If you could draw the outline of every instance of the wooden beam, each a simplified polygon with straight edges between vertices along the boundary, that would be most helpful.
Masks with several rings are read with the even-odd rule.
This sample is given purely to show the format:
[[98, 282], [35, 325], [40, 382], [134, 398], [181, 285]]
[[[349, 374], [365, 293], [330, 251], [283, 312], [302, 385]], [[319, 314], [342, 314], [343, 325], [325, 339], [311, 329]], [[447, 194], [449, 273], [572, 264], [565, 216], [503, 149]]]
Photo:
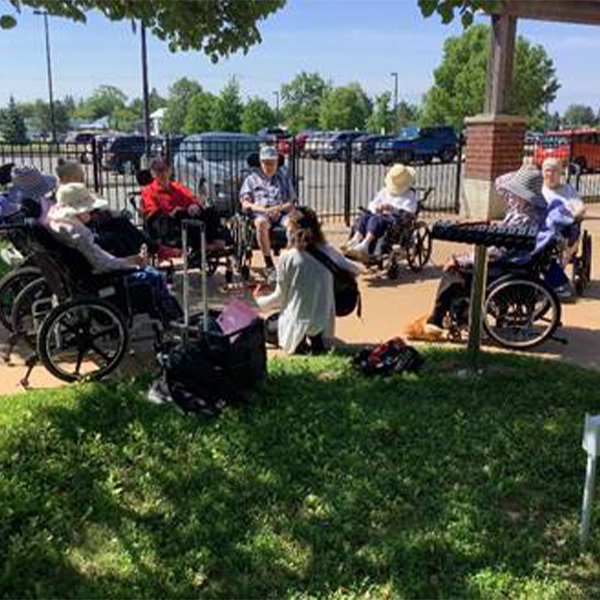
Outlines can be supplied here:
[[600, 25], [600, 0], [504, 0], [500, 13], [520, 18], [548, 21], [564, 22], [595, 25]]
[[516, 28], [516, 18], [511, 15], [492, 15], [490, 47], [486, 76], [486, 89], [484, 109], [485, 113], [494, 115], [507, 113], [513, 78], [513, 70]]

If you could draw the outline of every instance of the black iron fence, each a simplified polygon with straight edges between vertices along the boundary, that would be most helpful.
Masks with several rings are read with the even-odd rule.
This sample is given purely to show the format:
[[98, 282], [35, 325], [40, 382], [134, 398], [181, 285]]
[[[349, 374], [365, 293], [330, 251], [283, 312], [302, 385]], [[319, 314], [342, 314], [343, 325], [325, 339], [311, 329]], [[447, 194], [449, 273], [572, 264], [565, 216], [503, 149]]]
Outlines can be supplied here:
[[[326, 142], [315, 142], [308, 148], [299, 145], [293, 140], [276, 142], [282, 157], [282, 164], [288, 171], [295, 185], [301, 202], [312, 207], [326, 220], [342, 220], [349, 222], [360, 206], [366, 205], [384, 185], [385, 174], [389, 166], [389, 158], [380, 161], [372, 152], [352, 143], [334, 149]], [[0, 144], [0, 164], [10, 163], [34, 165], [44, 172], [53, 174], [60, 158], [78, 161], [84, 169], [87, 184], [110, 202], [114, 209], [128, 209], [128, 196], [139, 189], [135, 174], [144, 164], [144, 145], [132, 136], [130, 145], [122, 142], [117, 148], [99, 138], [89, 144], [67, 143], [54, 144], [38, 143], [23, 145]], [[258, 164], [255, 158], [262, 140], [248, 136], [247, 139], [220, 141], [185, 140], [172, 143], [169, 138], [152, 141], [152, 155], [164, 154], [173, 164], [176, 178], [195, 192], [204, 195], [227, 211], [234, 210], [244, 177]], [[458, 145], [445, 161], [433, 156], [412, 161], [416, 171], [416, 186], [434, 189], [424, 210], [437, 213], [457, 213], [459, 205], [462, 164], [462, 149]]]
[[[341, 220], [349, 222], [360, 206], [367, 205], [384, 183], [387, 170], [394, 157], [378, 154], [376, 147], [367, 147], [355, 142], [336, 146], [326, 141], [315, 141], [300, 145], [293, 140], [280, 140], [277, 144], [283, 167], [287, 169], [295, 185], [301, 202], [312, 207], [326, 220]], [[33, 165], [47, 173], [53, 173], [60, 158], [77, 161], [82, 165], [87, 184], [110, 202], [115, 209], [129, 208], [128, 197], [139, 189], [135, 174], [144, 164], [144, 145], [132, 137], [129, 145], [122, 141], [118, 147], [100, 138], [89, 144], [74, 143], [13, 145], [0, 142], [0, 164]], [[261, 139], [248, 136], [242, 139], [226, 140], [186, 140], [166, 138], [152, 141], [152, 155], [164, 154], [173, 164], [176, 178], [195, 192], [203, 195], [229, 213], [237, 206], [240, 186], [252, 168], [258, 166], [257, 155]], [[538, 167], [546, 157], [553, 156], [570, 165], [568, 178], [587, 202], [600, 202], [600, 145], [584, 145], [574, 138], [560, 139], [544, 138], [543, 143], [526, 146], [525, 153]], [[463, 157], [462, 147], [458, 145], [449, 153], [410, 158], [416, 173], [416, 185], [421, 188], [432, 188], [425, 210], [433, 214], [458, 213], [461, 193]]]

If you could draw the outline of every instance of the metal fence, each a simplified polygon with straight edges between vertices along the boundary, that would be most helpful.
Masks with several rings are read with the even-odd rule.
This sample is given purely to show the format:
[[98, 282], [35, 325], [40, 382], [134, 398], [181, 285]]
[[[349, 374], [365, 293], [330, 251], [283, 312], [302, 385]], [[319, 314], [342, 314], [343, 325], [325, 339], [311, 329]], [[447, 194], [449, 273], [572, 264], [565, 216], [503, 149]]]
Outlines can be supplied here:
[[[293, 180], [301, 202], [314, 208], [324, 220], [349, 222], [360, 206], [367, 205], [382, 186], [388, 166], [359, 151], [355, 144], [348, 143], [340, 154], [331, 154], [325, 143], [313, 147], [310, 154], [291, 140], [278, 143], [285, 167]], [[23, 145], [0, 144], [0, 163], [30, 164], [47, 173], [54, 173], [60, 158], [80, 162], [84, 170], [87, 184], [106, 199], [114, 209], [129, 209], [128, 197], [140, 190], [134, 173], [144, 164], [144, 149], [141, 145], [122, 146], [118, 152], [109, 144], [95, 139], [91, 144], [63, 143], [58, 144], [38, 143]], [[164, 154], [173, 164], [176, 179], [197, 193], [204, 195], [227, 211], [232, 211], [237, 204], [240, 187], [244, 178], [257, 163], [247, 160], [253, 156], [255, 161], [261, 139], [248, 137], [247, 139], [222, 141], [184, 141], [178, 145], [169, 142], [169, 138], [152, 142], [152, 155]], [[460, 193], [462, 158], [461, 148], [457, 146], [456, 157], [450, 162], [442, 162], [438, 159], [415, 164], [418, 187], [433, 188], [425, 210], [437, 213], [458, 213]]]

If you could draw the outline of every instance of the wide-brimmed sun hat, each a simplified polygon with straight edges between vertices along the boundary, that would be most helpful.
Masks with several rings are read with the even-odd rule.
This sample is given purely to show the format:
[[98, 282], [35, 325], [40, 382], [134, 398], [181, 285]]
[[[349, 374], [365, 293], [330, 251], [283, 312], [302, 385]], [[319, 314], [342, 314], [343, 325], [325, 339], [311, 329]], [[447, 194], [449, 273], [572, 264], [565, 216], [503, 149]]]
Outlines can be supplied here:
[[385, 188], [388, 193], [393, 196], [399, 196], [405, 193], [414, 184], [416, 173], [414, 168], [401, 164], [397, 164], [389, 169], [385, 177]]
[[56, 188], [57, 181], [54, 176], [42, 174], [36, 167], [27, 166], [12, 168], [12, 180], [13, 188], [20, 193], [23, 198], [27, 198], [35, 200], [39, 200]]
[[278, 161], [279, 157], [277, 149], [273, 146], [265, 145], [260, 148], [259, 159], [261, 161]]
[[505, 192], [529, 202], [536, 202], [542, 194], [543, 178], [541, 171], [532, 166], [526, 166], [518, 170], [504, 174], [496, 179], [496, 188], [498, 192]]
[[106, 200], [98, 197], [91, 193], [83, 183], [70, 183], [59, 186], [56, 194], [57, 206], [64, 214], [76, 215], [91, 212], [95, 210], [106, 208], [109, 204]]

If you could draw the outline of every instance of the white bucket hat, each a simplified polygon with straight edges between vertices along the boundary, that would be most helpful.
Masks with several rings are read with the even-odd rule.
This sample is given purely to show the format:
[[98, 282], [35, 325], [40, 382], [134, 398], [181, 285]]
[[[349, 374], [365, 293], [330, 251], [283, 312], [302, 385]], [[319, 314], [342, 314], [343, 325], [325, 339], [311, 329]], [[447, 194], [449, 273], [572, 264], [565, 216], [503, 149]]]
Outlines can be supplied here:
[[77, 215], [108, 207], [108, 202], [104, 199], [100, 198], [91, 193], [83, 183], [70, 183], [59, 186], [56, 194], [57, 206], [63, 214]]
[[414, 183], [416, 174], [415, 169], [401, 164], [396, 164], [390, 168], [385, 177], [385, 188], [388, 193], [393, 196], [399, 196], [405, 193]]
[[26, 198], [34, 200], [39, 200], [56, 188], [57, 181], [54, 176], [42, 174], [36, 167], [27, 166], [15, 167], [12, 170], [12, 180], [13, 188], [18, 191], [22, 198]]

